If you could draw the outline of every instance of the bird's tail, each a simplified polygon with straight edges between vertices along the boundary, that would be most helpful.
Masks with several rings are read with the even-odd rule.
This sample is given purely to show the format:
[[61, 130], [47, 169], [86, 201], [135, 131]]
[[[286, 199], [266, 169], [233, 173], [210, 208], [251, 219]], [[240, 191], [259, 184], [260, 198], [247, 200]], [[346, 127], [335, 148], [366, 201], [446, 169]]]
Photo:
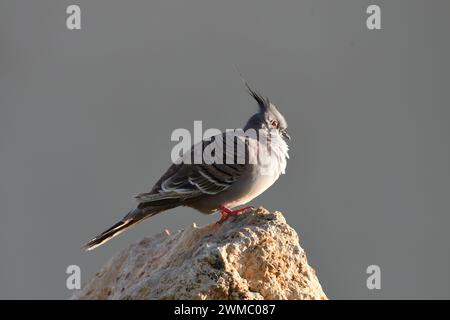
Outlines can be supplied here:
[[110, 240], [132, 226], [142, 221], [147, 218], [152, 216], [162, 211], [163, 210], [157, 210], [150, 212], [148, 212], [144, 215], [140, 209], [134, 209], [129, 213], [120, 221], [88, 242], [83, 248], [87, 251], [93, 250], [99, 246]]

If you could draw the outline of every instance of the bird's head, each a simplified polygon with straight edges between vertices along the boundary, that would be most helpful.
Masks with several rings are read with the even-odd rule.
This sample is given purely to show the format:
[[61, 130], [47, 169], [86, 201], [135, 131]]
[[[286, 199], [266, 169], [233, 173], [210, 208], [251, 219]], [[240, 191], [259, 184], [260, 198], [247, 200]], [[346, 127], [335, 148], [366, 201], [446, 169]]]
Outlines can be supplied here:
[[275, 105], [271, 103], [267, 97], [263, 96], [257, 91], [251, 88], [245, 80], [244, 83], [249, 93], [257, 102], [259, 107], [259, 111], [250, 118], [243, 130], [252, 129], [258, 130], [260, 129], [264, 129], [268, 131], [273, 130], [278, 133], [284, 138], [288, 140], [291, 139], [287, 132], [287, 123], [284, 117], [278, 110]]

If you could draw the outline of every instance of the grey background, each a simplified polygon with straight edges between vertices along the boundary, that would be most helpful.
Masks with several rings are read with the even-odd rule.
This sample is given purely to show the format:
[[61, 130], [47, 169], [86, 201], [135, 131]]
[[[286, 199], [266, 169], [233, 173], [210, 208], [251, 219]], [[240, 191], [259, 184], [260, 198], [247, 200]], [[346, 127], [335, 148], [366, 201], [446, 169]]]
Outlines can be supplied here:
[[[71, 294], [65, 287], [67, 265], [78, 264], [85, 282], [117, 251], [138, 240], [166, 229], [175, 230], [195, 222], [200, 225], [215, 221], [218, 216], [203, 216], [190, 209], [178, 209], [156, 216], [90, 254], [79, 249], [83, 243], [121, 217], [135, 204], [131, 195], [148, 190], [169, 164], [171, 147], [170, 134], [176, 128], [192, 128], [194, 120], [204, 120], [204, 127], [227, 128], [241, 127], [257, 106], [246, 93], [233, 66], [237, 64], [248, 80], [277, 104], [287, 118], [293, 139], [286, 176], [251, 204], [282, 210], [297, 232], [327, 294], [334, 299], [450, 298], [449, 214], [450, 169], [449, 121], [450, 117], [449, 1], [207, 1], [108, 1], [2, 1], [0, 10], [0, 298], [67, 298]], [[82, 31], [68, 31], [65, 26], [66, 6], [79, 3], [82, 11]], [[365, 25], [367, 5], [380, 4], [382, 11], [382, 31], [369, 31]], [[382, 267], [382, 289], [371, 291], [366, 288], [366, 268], [373, 263]]]

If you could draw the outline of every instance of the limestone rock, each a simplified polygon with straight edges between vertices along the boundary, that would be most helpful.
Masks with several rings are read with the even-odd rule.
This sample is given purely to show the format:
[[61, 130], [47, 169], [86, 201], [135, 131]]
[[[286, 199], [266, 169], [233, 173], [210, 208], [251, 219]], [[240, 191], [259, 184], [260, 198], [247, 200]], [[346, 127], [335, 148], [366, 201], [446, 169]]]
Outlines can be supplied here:
[[259, 208], [231, 218], [220, 225], [215, 223], [198, 228], [195, 224], [191, 227], [171, 234], [167, 231], [141, 241], [118, 253], [79, 291], [71, 299], [327, 299], [313, 269], [308, 264], [304, 250], [300, 247], [297, 234], [287, 223], [280, 212], [269, 213], [265, 208]]

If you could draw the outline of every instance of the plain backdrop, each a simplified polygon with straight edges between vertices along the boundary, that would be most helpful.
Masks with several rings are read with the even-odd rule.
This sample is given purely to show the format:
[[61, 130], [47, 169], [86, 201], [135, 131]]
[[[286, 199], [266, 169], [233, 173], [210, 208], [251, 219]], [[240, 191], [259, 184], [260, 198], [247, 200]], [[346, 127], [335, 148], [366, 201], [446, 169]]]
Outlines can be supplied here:
[[[251, 203], [284, 212], [288, 223], [295, 228], [328, 297], [336, 299], [449, 298], [450, 276], [450, 216], [450, 71], [450, 1], [405, 1], [317, 0], [299, 1], [187, 0], [0, 1], [0, 298], [68, 298], [72, 294], [66, 287], [67, 265], [80, 265], [84, 283], [117, 251], [142, 238], [169, 229], [174, 231], [196, 222], [199, 226], [217, 220], [219, 215], [205, 216], [185, 207], [160, 214], [92, 252], [83, 252], [82, 244], [120, 219], [134, 204], [133, 195], [148, 190], [170, 164], [171, 134], [175, 128], [193, 129], [193, 120], [202, 120], [204, 128], [240, 128], [256, 110], [255, 102], [247, 95], [233, 65], [237, 65], [248, 80], [273, 101], [286, 116], [292, 140], [287, 172], [274, 186]], [[69, 31], [66, 27], [66, 7], [71, 4], [81, 5], [81, 30]], [[381, 6], [381, 30], [371, 31], [366, 28], [366, 9], [370, 3]], [[366, 289], [367, 267], [374, 264], [381, 267], [381, 290]]]

